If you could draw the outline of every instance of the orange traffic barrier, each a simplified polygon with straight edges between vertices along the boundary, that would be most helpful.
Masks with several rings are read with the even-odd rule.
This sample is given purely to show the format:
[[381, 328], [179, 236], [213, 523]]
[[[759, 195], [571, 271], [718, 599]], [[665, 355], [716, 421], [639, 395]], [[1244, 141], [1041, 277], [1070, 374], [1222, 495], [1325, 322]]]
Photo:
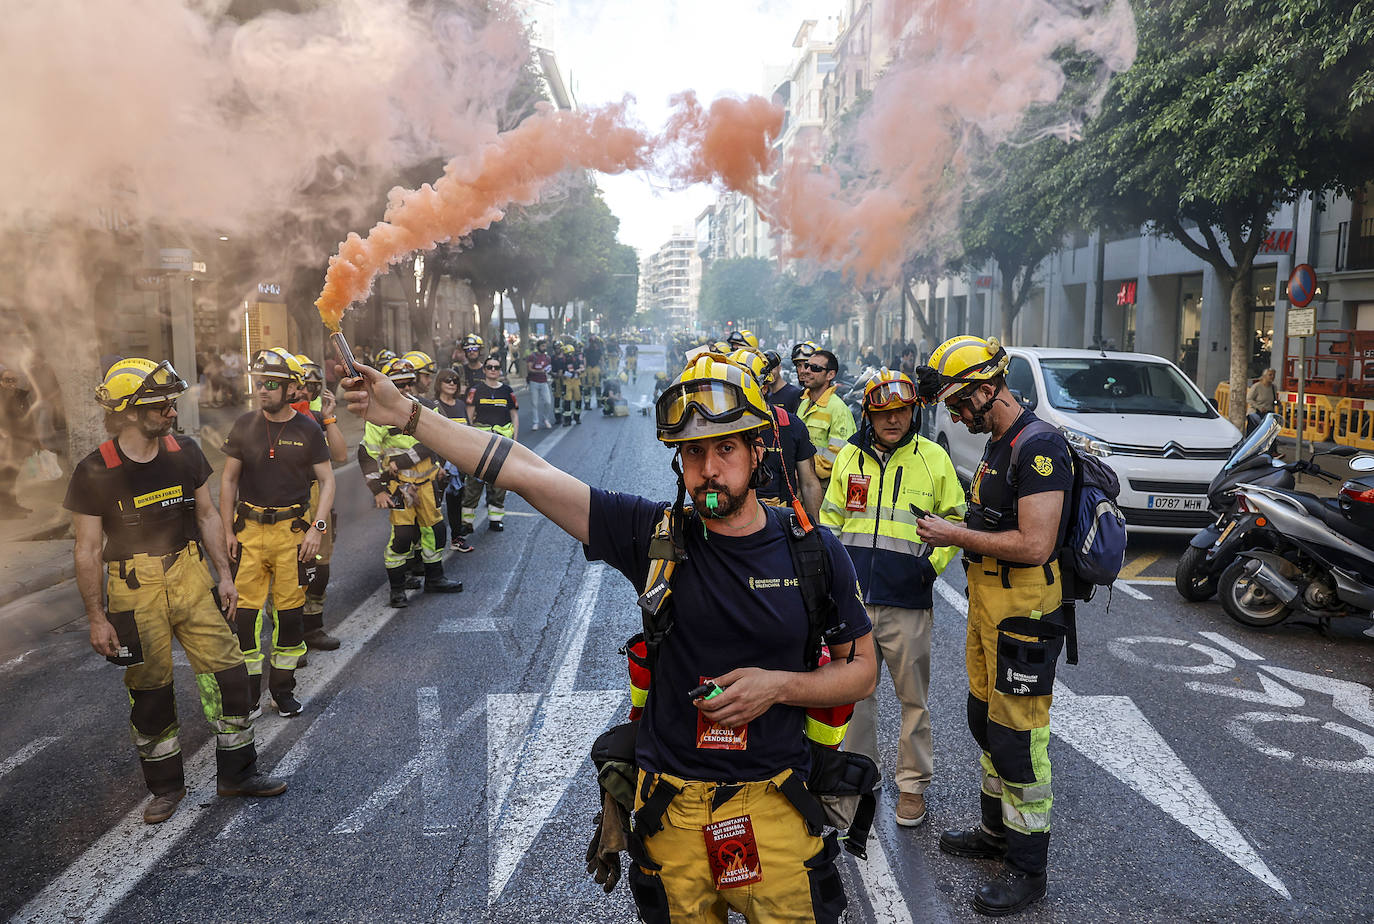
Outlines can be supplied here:
[[[1318, 442], [1330, 440], [1334, 428], [1336, 415], [1335, 408], [1327, 396], [1315, 394], [1304, 394], [1305, 410], [1303, 424], [1303, 440]], [[1299, 412], [1296, 392], [1282, 392], [1278, 412], [1281, 419], [1281, 434], [1286, 437], [1296, 439]]]
[[1361, 449], [1374, 450], [1374, 400], [1351, 398], [1344, 398], [1337, 404], [1334, 429], [1332, 438], [1336, 443]]
[[1217, 386], [1214, 396], [1219, 414], [1224, 418], [1229, 417], [1229, 381], [1222, 381]]

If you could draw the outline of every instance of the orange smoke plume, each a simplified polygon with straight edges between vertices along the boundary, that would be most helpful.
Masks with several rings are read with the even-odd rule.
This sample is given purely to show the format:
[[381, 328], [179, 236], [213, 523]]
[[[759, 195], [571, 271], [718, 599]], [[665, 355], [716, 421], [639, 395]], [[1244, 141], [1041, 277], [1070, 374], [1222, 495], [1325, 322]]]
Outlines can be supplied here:
[[708, 109], [703, 109], [694, 92], [687, 91], [673, 97], [671, 101], [676, 108], [668, 121], [662, 140], [669, 157], [669, 173], [676, 180], [687, 183], [708, 183], [719, 179], [726, 187], [756, 197], [760, 194], [760, 178], [772, 172], [773, 157], [772, 144], [782, 130], [784, 117], [783, 109], [757, 96], [740, 99], [724, 97], [713, 101]]
[[471, 157], [457, 158], [446, 165], [443, 178], [414, 190], [393, 189], [385, 216], [364, 238], [352, 232], [330, 259], [323, 292], [315, 303], [326, 326], [337, 331], [344, 312], [353, 302], [366, 298], [377, 275], [412, 252], [431, 250], [435, 245], [486, 227], [501, 219], [508, 205], [535, 203], [544, 187], [568, 169], [577, 168], [617, 173], [646, 166], [650, 145], [649, 137], [626, 121], [624, 104], [583, 111], [555, 111], [545, 108]]

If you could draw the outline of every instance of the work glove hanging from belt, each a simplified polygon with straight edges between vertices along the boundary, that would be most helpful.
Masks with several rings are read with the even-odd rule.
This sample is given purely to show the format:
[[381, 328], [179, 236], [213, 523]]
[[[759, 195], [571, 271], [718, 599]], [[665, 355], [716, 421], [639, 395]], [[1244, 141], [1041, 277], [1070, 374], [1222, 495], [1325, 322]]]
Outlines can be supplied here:
[[626, 849], [627, 843], [626, 833], [627, 827], [624, 811], [619, 803], [606, 791], [602, 790], [602, 812], [596, 816], [596, 827], [588, 847], [586, 857], [586, 869], [607, 894], [613, 891], [621, 876], [621, 863], [620, 852]]

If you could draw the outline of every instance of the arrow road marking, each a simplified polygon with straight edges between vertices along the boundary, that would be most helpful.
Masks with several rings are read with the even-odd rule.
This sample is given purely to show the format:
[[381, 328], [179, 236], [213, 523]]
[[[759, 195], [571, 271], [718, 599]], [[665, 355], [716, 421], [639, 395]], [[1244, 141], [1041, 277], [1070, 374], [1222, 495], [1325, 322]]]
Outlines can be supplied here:
[[1113, 586], [1134, 599], [1147, 601], [1153, 598], [1133, 586], [1123, 580], [1118, 579]]
[[1051, 715], [1052, 731], [1066, 743], [1120, 780], [1283, 897], [1292, 899], [1287, 889], [1233, 825], [1203, 787], [1127, 696], [1078, 696], [1057, 679], [1055, 683], [1055, 700]]

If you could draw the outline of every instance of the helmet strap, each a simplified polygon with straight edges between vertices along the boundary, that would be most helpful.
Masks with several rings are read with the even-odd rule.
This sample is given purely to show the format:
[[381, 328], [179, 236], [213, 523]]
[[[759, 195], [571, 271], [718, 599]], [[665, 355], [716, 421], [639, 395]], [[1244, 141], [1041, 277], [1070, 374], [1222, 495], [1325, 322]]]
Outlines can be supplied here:
[[675, 549], [679, 555], [683, 554], [685, 546], [684, 526], [685, 516], [684, 512], [686, 491], [684, 474], [680, 462], [680, 451], [676, 449], [670, 466], [677, 476], [676, 497], [672, 508], [671, 527], [671, 540]]

